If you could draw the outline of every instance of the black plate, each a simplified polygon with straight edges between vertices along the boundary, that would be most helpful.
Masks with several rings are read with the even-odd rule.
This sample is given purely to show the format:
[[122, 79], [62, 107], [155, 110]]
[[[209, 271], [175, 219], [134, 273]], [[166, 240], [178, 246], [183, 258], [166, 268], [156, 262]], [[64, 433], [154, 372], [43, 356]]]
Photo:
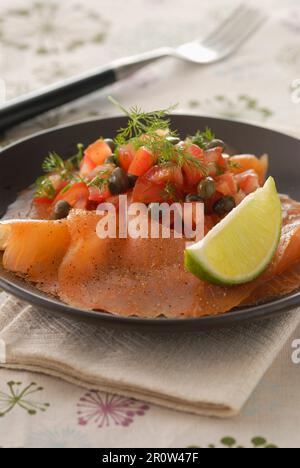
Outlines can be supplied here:
[[[101, 135], [108, 137], [114, 136], [118, 128], [126, 123], [126, 118], [110, 118], [85, 122], [44, 132], [10, 146], [0, 152], [0, 217], [4, 215], [7, 208], [16, 198], [18, 193], [29, 186], [41, 173], [41, 165], [45, 155], [53, 149], [64, 156], [68, 156], [74, 153], [75, 146], [79, 141], [86, 145], [96, 139]], [[173, 115], [172, 119], [173, 127], [178, 129], [183, 137], [207, 126], [215, 132], [218, 137], [228, 142], [237, 152], [258, 154], [267, 153], [271, 156], [271, 173], [276, 179], [280, 191], [300, 200], [300, 140], [276, 132], [245, 124], [231, 121], [202, 117], [183, 115]], [[208, 317], [192, 319], [153, 319], [125, 318], [111, 315], [101, 312], [89, 312], [71, 307], [40, 292], [38, 290], [0, 268], [0, 287], [12, 294], [31, 303], [59, 313], [77, 316], [88, 319], [96, 319], [101, 325], [121, 326], [133, 329], [138, 327], [145, 330], [154, 329], [158, 331], [183, 330], [192, 330], [218, 327], [242, 321], [268, 317], [278, 312], [290, 310], [300, 305], [300, 292], [266, 304], [255, 307], [237, 309], [219, 317]]]

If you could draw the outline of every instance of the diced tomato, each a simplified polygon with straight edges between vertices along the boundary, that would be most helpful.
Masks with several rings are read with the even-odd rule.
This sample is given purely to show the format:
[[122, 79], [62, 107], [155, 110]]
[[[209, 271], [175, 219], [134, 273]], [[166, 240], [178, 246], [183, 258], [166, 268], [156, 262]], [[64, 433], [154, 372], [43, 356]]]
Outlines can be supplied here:
[[135, 154], [135, 150], [133, 145], [131, 144], [133, 143], [130, 143], [123, 147], [120, 147], [118, 151], [118, 158], [120, 167], [125, 171], [128, 172], [130, 166], [133, 160]]
[[153, 155], [146, 147], [142, 146], [137, 151], [132, 161], [128, 170], [128, 173], [133, 175], [136, 176], [141, 176], [145, 174], [154, 164], [154, 159]]
[[265, 181], [266, 175], [268, 168], [268, 156], [266, 155], [259, 159], [253, 155], [241, 154], [243, 155], [237, 155], [230, 158], [231, 164], [230, 171], [235, 174], [239, 174], [251, 169], [255, 171], [259, 177], [259, 181], [260, 185], [263, 185]]
[[96, 177], [98, 177], [101, 179], [108, 179], [112, 172], [114, 171], [115, 167], [113, 164], [108, 163], [100, 166], [96, 166], [89, 174], [90, 175], [86, 176], [86, 179], [88, 182], [92, 180]]
[[249, 194], [254, 192], [260, 187], [259, 178], [258, 174], [253, 170], [249, 170], [235, 176], [235, 178], [240, 188], [245, 194]]
[[224, 174], [215, 178], [216, 186], [216, 190], [220, 193], [221, 193], [225, 196], [231, 195], [232, 196], [236, 194], [238, 190], [238, 185], [236, 180], [233, 174], [228, 172]]
[[108, 199], [111, 195], [111, 194], [108, 188], [101, 189], [95, 186], [90, 186], [88, 190], [89, 190], [89, 200], [92, 201], [99, 203], [102, 203]]
[[218, 164], [224, 160], [222, 153], [223, 149], [221, 147], [217, 147], [206, 151], [204, 153], [204, 159], [206, 163], [212, 162]]
[[69, 183], [65, 180], [63, 180], [59, 174], [53, 174], [49, 176], [49, 179], [52, 185], [56, 192], [57, 193], [65, 187]]
[[163, 166], [154, 166], [145, 174], [139, 178], [133, 191], [132, 201], [134, 202], [147, 203], [145, 204], [154, 203], [171, 202], [175, 201], [183, 196], [183, 176], [180, 167], [172, 162]]
[[222, 172], [226, 170], [227, 166], [226, 158], [223, 157], [223, 149], [222, 147], [219, 147], [205, 151], [204, 156], [204, 160], [208, 168], [209, 175], [214, 177], [215, 176], [222, 171]]
[[53, 201], [52, 199], [45, 197], [35, 197], [33, 200], [34, 203], [38, 204], [42, 204], [51, 205]]
[[193, 144], [189, 146], [187, 150], [191, 154], [195, 157], [201, 159], [203, 162], [204, 158], [204, 152], [198, 145], [194, 144]]
[[83, 177], [85, 177], [89, 175], [97, 165], [86, 155], [85, 155], [81, 163], [80, 171], [80, 175]]
[[104, 163], [108, 157], [112, 155], [112, 151], [110, 147], [103, 139], [99, 139], [88, 147], [85, 152], [85, 156], [87, 156], [96, 166], [100, 165], [104, 164]]
[[94, 186], [90, 186], [88, 190], [89, 190], [89, 200], [92, 201], [98, 201], [101, 197], [101, 191], [98, 187]]
[[86, 150], [83, 160], [81, 164], [80, 171], [81, 176], [85, 177], [97, 166], [104, 164], [106, 160], [112, 153], [111, 149], [104, 140], [100, 139], [94, 143], [89, 146]]
[[188, 147], [187, 152], [196, 160], [194, 161], [187, 158], [184, 163], [182, 167], [183, 175], [184, 173], [185, 188], [187, 192], [192, 193], [194, 192], [198, 183], [204, 178], [205, 174], [203, 170], [204, 160], [204, 153], [202, 149], [198, 146], [193, 144]]
[[54, 204], [62, 200], [67, 201], [73, 208], [82, 209], [86, 209], [89, 197], [89, 190], [86, 184], [82, 182], [74, 183], [68, 190], [63, 189], [57, 196], [54, 201]]

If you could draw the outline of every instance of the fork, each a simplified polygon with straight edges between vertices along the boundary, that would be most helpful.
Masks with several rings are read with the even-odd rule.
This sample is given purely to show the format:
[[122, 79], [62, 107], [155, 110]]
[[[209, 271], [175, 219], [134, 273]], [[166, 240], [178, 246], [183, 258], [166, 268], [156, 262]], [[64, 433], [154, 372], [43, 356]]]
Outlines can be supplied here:
[[63, 81], [12, 100], [0, 107], [0, 132], [12, 126], [50, 110], [96, 91], [121, 79], [127, 78], [144, 66], [164, 57], [173, 57], [200, 65], [211, 64], [225, 59], [235, 52], [262, 24], [265, 20], [265, 16], [260, 10], [241, 5], [214, 31], [206, 39], [198, 40], [181, 45], [177, 48], [164, 47], [147, 52], [122, 59], [116, 60], [107, 65]]

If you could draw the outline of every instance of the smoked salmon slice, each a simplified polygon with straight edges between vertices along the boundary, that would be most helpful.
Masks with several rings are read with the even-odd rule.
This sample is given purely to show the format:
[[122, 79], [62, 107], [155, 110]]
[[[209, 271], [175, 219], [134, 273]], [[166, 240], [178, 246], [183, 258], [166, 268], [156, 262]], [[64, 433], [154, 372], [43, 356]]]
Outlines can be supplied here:
[[300, 288], [300, 261], [295, 264], [286, 271], [280, 275], [276, 276], [271, 280], [263, 284], [253, 291], [253, 293], [244, 301], [243, 305], [247, 306], [252, 305], [256, 305], [270, 301], [287, 295], [295, 291]]
[[184, 317], [197, 317], [224, 313], [240, 305], [259, 302], [287, 294], [299, 288], [300, 284], [300, 203], [295, 202], [286, 197], [282, 197], [283, 217], [283, 227], [280, 245], [272, 263], [267, 271], [258, 279], [245, 285], [233, 287], [222, 287], [203, 282], [184, 270], [183, 263], [185, 239], [100, 239], [96, 233], [96, 227], [101, 217], [95, 212], [73, 210], [65, 221], [17, 221], [0, 223], [0, 250], [4, 250], [3, 263], [4, 268], [21, 275], [26, 279], [35, 283], [42, 290], [56, 295], [64, 302], [86, 310], [100, 310], [124, 316], [154, 317], [161, 316], [177, 318]]
[[28, 280], [37, 284], [40, 289], [52, 294], [56, 294], [58, 290], [58, 269], [65, 255], [70, 243], [70, 236], [68, 226], [65, 221], [52, 221], [17, 220], [0, 223], [0, 250], [4, 250], [2, 262], [5, 269], [18, 274]]

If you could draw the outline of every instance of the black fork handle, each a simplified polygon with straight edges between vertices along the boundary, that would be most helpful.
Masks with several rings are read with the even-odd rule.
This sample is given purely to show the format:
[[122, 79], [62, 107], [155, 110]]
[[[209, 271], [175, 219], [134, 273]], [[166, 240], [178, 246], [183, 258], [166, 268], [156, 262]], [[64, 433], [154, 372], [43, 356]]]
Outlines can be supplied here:
[[112, 68], [108, 68], [89, 73], [80, 77], [73, 78], [54, 85], [12, 100], [0, 107], [0, 133], [15, 125], [48, 111], [77, 99], [111, 84], [117, 82], [117, 72]]
[[127, 78], [144, 66], [153, 62], [172, 53], [170, 48], [161, 48], [137, 55], [117, 60], [106, 66], [88, 72], [82, 75], [74, 77], [12, 100], [0, 107], [0, 132], [36, 116], [89, 94], [114, 83], [120, 79]]

